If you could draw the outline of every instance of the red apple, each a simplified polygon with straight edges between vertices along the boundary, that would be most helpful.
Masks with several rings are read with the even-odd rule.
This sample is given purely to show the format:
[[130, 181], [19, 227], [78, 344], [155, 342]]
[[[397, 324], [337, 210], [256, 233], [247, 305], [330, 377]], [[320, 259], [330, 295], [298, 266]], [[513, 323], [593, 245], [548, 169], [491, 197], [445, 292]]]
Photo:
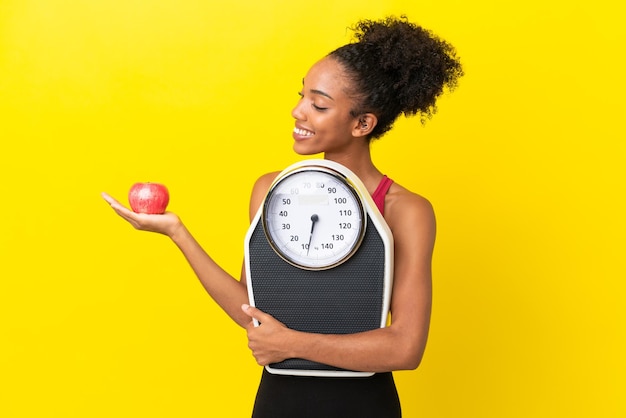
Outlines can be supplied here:
[[169, 202], [169, 194], [167, 189], [163, 184], [148, 182], [141, 182], [133, 184], [129, 192], [129, 202], [132, 210], [137, 213], [158, 214], [163, 214]]

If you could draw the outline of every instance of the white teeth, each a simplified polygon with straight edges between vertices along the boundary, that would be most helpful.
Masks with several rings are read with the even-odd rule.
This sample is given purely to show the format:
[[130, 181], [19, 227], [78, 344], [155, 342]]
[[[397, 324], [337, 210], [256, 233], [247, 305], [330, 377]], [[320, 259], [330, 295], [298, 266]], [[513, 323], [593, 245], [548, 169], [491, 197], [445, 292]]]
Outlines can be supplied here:
[[294, 127], [294, 132], [299, 135], [306, 136], [312, 136], [314, 133], [310, 131]]

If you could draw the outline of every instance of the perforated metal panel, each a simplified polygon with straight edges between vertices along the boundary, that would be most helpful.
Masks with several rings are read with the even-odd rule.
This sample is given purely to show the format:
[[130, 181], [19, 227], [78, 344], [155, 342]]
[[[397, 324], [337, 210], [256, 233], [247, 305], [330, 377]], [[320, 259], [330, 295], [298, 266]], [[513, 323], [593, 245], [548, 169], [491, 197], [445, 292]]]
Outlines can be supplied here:
[[[248, 240], [248, 272], [249, 288], [252, 292], [251, 299], [258, 308], [270, 314], [290, 328], [306, 332], [330, 334], [348, 334], [380, 328], [385, 319], [384, 305], [385, 295], [385, 243], [368, 214], [367, 219], [366, 234], [359, 250], [346, 262], [331, 269], [319, 271], [310, 271], [297, 268], [281, 259], [269, 245], [261, 223], [257, 223]], [[337, 371], [342, 370], [330, 366], [301, 359], [289, 359], [280, 363], [273, 364], [269, 367], [278, 370], [320, 370]]]

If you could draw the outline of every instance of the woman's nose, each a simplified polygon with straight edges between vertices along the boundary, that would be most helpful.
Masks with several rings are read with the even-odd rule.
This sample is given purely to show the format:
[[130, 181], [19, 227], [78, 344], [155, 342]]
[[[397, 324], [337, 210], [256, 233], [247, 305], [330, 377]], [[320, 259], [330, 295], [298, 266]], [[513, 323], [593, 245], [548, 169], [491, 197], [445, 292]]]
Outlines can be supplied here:
[[292, 109], [291, 114], [293, 118], [298, 120], [302, 120], [305, 118], [302, 107], [302, 100], [299, 100], [294, 108]]

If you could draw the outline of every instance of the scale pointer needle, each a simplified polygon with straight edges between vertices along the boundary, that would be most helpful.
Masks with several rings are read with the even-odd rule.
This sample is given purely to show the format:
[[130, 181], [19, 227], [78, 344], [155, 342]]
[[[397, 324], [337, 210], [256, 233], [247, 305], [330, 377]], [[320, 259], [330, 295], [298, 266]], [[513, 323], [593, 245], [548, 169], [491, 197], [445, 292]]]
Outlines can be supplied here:
[[307, 255], [309, 254], [312, 237], [316, 222], [320, 219], [319, 218], [317, 214], [313, 214], [311, 217], [312, 224], [310, 234], [309, 241], [307, 247]]

